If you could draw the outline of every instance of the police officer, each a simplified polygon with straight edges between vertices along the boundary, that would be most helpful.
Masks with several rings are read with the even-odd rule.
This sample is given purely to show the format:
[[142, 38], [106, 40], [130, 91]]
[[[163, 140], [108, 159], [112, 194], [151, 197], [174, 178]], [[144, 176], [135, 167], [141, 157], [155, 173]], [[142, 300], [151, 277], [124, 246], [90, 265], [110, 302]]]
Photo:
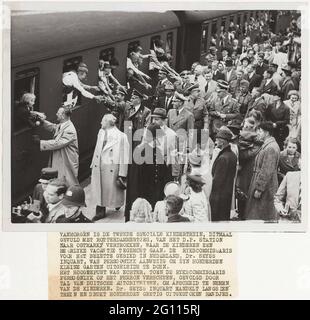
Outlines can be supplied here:
[[83, 215], [82, 211], [82, 207], [86, 207], [85, 200], [85, 193], [82, 187], [78, 185], [74, 185], [69, 187], [64, 196], [61, 204], [65, 207], [64, 214], [60, 216], [56, 219], [56, 223], [89, 223], [91, 222], [88, 218]]
[[227, 125], [229, 121], [238, 117], [239, 116], [239, 106], [236, 99], [232, 98], [231, 94], [228, 93], [229, 85], [227, 81], [222, 80], [218, 80], [217, 97], [211, 102], [209, 114], [211, 121], [210, 129], [210, 134], [213, 139], [221, 127]]

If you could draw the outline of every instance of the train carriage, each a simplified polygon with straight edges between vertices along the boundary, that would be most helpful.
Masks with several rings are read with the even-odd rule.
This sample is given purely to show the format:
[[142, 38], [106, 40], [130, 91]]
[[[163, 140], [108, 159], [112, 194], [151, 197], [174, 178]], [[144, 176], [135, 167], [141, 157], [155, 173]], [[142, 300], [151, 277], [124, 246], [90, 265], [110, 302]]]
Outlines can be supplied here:
[[[194, 61], [203, 61], [209, 48], [212, 34], [219, 34], [221, 27], [228, 28], [230, 20], [241, 25], [251, 16], [260, 15], [262, 11], [230, 11], [216, 10], [209, 11], [127, 12], [86, 11], [82, 12], [46, 12], [16, 11], [11, 14], [11, 99], [12, 103], [11, 124], [12, 131], [11, 140], [12, 205], [18, 204], [30, 194], [40, 175], [40, 170], [47, 165], [49, 154], [38, 150], [33, 143], [32, 135], [38, 134], [43, 139], [48, 139], [50, 135], [42, 129], [16, 126], [14, 119], [15, 115], [14, 106], [24, 92], [34, 93], [37, 97], [35, 110], [45, 113], [48, 119], [53, 122], [56, 118], [55, 114], [63, 101], [62, 74], [83, 62], [87, 64], [89, 70], [87, 84], [98, 85], [98, 58], [109, 60], [116, 58], [120, 63], [114, 74], [121, 84], [126, 84], [126, 61], [128, 52], [137, 46], [143, 47], [143, 53], [147, 54], [155, 40], [161, 39], [164, 44], [164, 49], [172, 55], [172, 67], [178, 71], [188, 69]], [[104, 104], [79, 96], [72, 116], [72, 120], [78, 132], [80, 158], [79, 179], [81, 181], [90, 175], [89, 167], [102, 117], [105, 112]], [[148, 61], [144, 61], [141, 70], [147, 74], [149, 70]], [[285, 27], [285, 22], [281, 21], [281, 27]]]

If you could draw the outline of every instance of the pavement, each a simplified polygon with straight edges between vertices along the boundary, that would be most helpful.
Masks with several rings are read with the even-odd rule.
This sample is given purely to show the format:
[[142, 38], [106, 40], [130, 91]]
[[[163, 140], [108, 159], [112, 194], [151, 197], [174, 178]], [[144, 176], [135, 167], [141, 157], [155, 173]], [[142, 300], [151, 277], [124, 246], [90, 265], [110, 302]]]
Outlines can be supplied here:
[[[95, 216], [96, 206], [96, 205], [93, 201], [91, 191], [90, 177], [89, 177], [81, 183], [81, 185], [84, 189], [86, 197], [86, 203], [87, 207], [83, 211], [84, 215], [88, 218], [91, 219]], [[125, 223], [124, 212], [125, 205], [118, 210], [118, 211], [113, 208], [107, 208], [106, 213], [106, 217], [95, 222], [96, 223]]]

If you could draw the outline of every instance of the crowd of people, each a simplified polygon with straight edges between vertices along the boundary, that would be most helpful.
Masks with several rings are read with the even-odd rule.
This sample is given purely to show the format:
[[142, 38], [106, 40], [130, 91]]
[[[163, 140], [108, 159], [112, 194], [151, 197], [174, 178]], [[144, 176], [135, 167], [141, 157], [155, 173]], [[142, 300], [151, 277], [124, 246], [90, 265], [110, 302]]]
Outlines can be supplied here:
[[[92, 221], [104, 221], [107, 208], [119, 209], [124, 207], [125, 222], [135, 223], [200, 222], [252, 220], [277, 221], [281, 220], [301, 222], [301, 64], [299, 35], [296, 31], [294, 18], [286, 32], [274, 34], [269, 31], [266, 16], [257, 19], [251, 18], [241, 31], [232, 23], [227, 31], [223, 29], [219, 39], [214, 38], [208, 53], [202, 62], [194, 62], [189, 70], [176, 71], [171, 67], [172, 56], [165, 51], [160, 40], [154, 42], [149, 54], [143, 54], [143, 49], [139, 45], [129, 53], [127, 60], [127, 83], [123, 85], [113, 76], [113, 69], [118, 68], [118, 61], [99, 61], [98, 83], [92, 87], [82, 83], [88, 72], [87, 64], [81, 63], [75, 71], [66, 72], [63, 76], [65, 91], [64, 103], [57, 112], [58, 125], [47, 121], [45, 115], [32, 110], [35, 96], [26, 92], [17, 110], [24, 117], [27, 113], [30, 126], [40, 125], [52, 133], [51, 140], [43, 140], [34, 135], [33, 140], [40, 150], [51, 152], [49, 167], [42, 169], [42, 175], [33, 195], [40, 209], [28, 215], [28, 222], [92, 222], [83, 213], [85, 194], [77, 179], [79, 165], [77, 132], [70, 118], [79, 93], [89, 99], [94, 99], [108, 110], [102, 119], [91, 165], [92, 200], [97, 207]], [[142, 72], [140, 66], [146, 58], [149, 62], [149, 73]], [[292, 48], [299, 51], [292, 54]]]

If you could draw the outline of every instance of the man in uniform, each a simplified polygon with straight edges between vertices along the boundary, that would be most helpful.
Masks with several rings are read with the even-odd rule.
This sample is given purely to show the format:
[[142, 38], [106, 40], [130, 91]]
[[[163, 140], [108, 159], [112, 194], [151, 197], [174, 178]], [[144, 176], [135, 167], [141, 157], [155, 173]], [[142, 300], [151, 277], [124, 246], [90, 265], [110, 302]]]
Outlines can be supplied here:
[[165, 95], [165, 86], [168, 81], [169, 83], [168, 77], [167, 79], [168, 71], [164, 69], [160, 69], [158, 73], [158, 78], [159, 80], [155, 89], [155, 96], [160, 97], [164, 97]]
[[63, 74], [62, 80], [64, 87], [64, 103], [63, 101], [64, 106], [74, 107], [76, 104], [80, 93], [87, 98], [96, 100], [97, 102], [101, 102], [104, 98], [101, 96], [96, 96], [91, 93], [87, 90], [93, 89], [98, 90], [98, 86], [91, 86], [85, 85], [82, 81], [86, 79], [88, 71], [87, 65], [81, 62], [78, 67], [77, 71], [70, 71]]
[[193, 132], [195, 120], [194, 115], [186, 107], [186, 103], [187, 99], [183, 95], [176, 92], [173, 102], [174, 104], [174, 109], [170, 109], [167, 116], [168, 117], [167, 122], [168, 127], [175, 131], [177, 135], [177, 140], [178, 148], [177, 148], [179, 152], [185, 154], [190, 145], [192, 147]]
[[193, 84], [192, 86], [187, 89], [190, 94], [187, 101], [185, 105], [186, 109], [190, 111], [194, 116], [195, 121], [194, 124], [195, 133], [197, 133], [197, 143], [201, 145], [201, 134], [203, 129], [208, 129], [208, 112], [205, 100], [201, 97], [200, 89], [198, 84]]
[[239, 110], [242, 117], [242, 119], [243, 119], [248, 109], [248, 106], [250, 102], [252, 99], [252, 97], [249, 91], [249, 82], [246, 80], [241, 80], [240, 83], [240, 92], [236, 95], [236, 99], [239, 105]]
[[227, 82], [223, 80], [219, 80], [218, 82], [217, 97], [213, 100], [210, 105], [209, 116], [211, 120], [210, 136], [215, 140], [215, 136], [221, 127], [227, 125], [229, 121], [236, 118], [240, 116], [239, 111], [239, 106], [236, 100], [232, 98], [231, 94], [228, 93], [229, 86]]
[[170, 82], [166, 82], [165, 85], [165, 96], [160, 96], [158, 99], [157, 104], [157, 108], [164, 108], [167, 112], [174, 107], [172, 102], [174, 94], [175, 89], [173, 84]]

